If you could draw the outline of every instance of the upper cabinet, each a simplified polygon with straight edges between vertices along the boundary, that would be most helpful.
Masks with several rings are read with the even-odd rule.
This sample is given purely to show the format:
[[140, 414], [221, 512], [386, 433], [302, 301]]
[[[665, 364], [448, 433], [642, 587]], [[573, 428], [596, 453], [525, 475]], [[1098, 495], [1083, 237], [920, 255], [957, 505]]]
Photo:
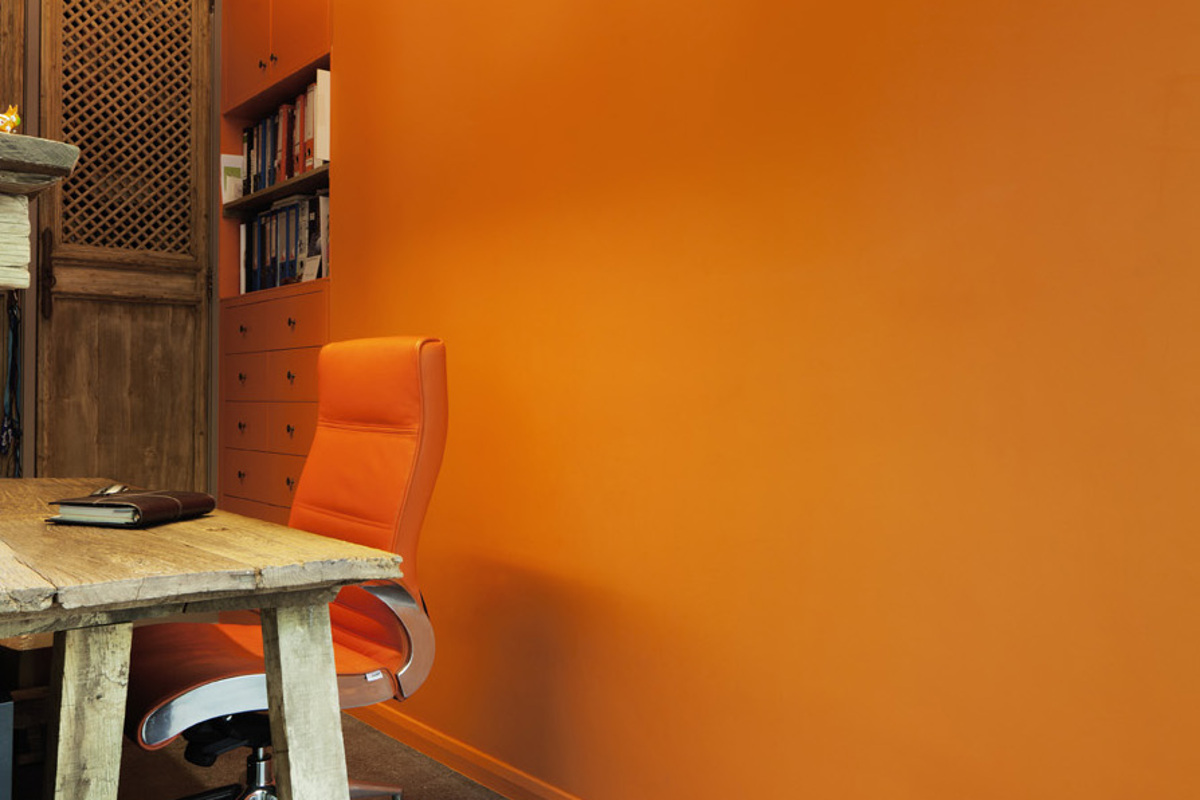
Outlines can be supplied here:
[[331, 43], [330, 0], [225, 0], [223, 7], [222, 36], [222, 108], [226, 111], [242, 106], [263, 92], [298, 73], [309, 69], [329, 54]]

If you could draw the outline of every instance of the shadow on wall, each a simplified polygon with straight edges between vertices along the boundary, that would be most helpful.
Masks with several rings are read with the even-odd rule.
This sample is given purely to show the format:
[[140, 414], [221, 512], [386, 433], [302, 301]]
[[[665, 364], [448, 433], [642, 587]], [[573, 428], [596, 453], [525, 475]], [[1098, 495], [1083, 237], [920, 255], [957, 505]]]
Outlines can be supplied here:
[[[421, 720], [522, 771], [571, 793], [582, 787], [608, 784], [617, 759], [627, 768], [632, 752], [651, 765], [660, 755], [655, 748], [671, 735], [668, 710], [639, 707], [624, 697], [621, 687], [646, 678], [643, 661], [651, 656], [634, 648], [651, 638], [631, 601], [622, 601], [609, 589], [478, 555], [453, 560], [426, 561], [431, 614], [438, 633], [438, 662], [426, 686], [408, 703], [417, 708], [428, 700], [436, 715], [414, 707]], [[615, 717], [628, 735], [624, 742], [603, 743], [604, 752], [598, 752], [592, 737], [579, 734]], [[469, 591], [439, 591], [435, 585], [470, 586]], [[664, 703], [672, 703], [670, 687], [663, 687]]]

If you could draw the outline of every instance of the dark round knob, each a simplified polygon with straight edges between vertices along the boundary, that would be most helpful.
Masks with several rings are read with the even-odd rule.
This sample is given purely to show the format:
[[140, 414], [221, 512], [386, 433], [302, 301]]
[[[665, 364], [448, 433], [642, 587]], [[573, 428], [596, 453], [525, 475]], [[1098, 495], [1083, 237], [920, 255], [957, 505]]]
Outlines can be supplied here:
[[240, 432], [244, 432], [247, 426], [244, 421], [240, 421], [237, 423], [237, 427]]
[[286, 431], [289, 436], [290, 437], [294, 435], [295, 429], [293, 425], [287, 424], [285, 428]]
[[244, 383], [247, 379], [247, 375], [243, 372], [239, 372], [237, 376], [239, 382]]
[[246, 476], [245, 472], [241, 470], [237, 470], [237, 477], [239, 480], [243, 480]]
[[297, 377], [292, 371], [288, 370], [286, 376], [289, 382], [294, 382], [295, 378]]

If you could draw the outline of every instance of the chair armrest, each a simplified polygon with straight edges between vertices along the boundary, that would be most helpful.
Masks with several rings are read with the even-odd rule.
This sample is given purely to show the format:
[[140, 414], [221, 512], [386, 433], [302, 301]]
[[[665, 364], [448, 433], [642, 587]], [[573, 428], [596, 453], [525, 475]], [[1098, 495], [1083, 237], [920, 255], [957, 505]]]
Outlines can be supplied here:
[[400, 583], [393, 581], [379, 581], [360, 586], [385, 604], [397, 618], [409, 641], [408, 659], [396, 675], [399, 693], [402, 698], [408, 697], [420, 687], [429, 675], [435, 655], [435, 638], [432, 625], [418, 593], [417, 599]]

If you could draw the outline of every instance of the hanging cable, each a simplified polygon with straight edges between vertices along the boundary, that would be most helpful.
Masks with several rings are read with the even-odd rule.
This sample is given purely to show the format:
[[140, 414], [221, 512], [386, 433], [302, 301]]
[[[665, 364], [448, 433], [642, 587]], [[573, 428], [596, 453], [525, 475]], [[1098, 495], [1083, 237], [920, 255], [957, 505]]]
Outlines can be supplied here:
[[13, 455], [11, 477], [22, 477], [21, 454], [21, 386], [20, 341], [21, 315], [19, 294], [14, 290], [8, 290], [7, 295], [7, 313], [8, 327], [6, 364], [7, 376], [5, 383], [3, 401], [3, 418], [0, 424], [0, 455]]

